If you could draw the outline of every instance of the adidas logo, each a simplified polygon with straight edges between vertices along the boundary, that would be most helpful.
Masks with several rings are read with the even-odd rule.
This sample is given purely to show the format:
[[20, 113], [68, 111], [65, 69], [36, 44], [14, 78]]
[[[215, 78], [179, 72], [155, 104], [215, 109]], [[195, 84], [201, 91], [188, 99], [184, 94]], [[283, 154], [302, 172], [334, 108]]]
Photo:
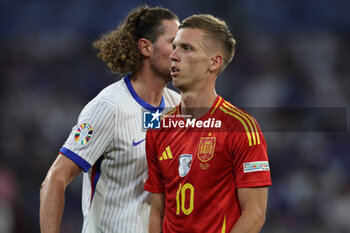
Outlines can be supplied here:
[[173, 159], [173, 156], [169, 146], [168, 145], [164, 151], [163, 150], [162, 156], [159, 157], [159, 159], [160, 161], [169, 159]]

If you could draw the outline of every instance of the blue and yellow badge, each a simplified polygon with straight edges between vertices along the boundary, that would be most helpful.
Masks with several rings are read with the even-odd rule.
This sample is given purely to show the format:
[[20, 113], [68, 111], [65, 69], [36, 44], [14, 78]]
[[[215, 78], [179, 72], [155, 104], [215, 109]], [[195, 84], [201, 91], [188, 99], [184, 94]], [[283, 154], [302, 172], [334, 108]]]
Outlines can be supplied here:
[[202, 137], [200, 140], [199, 146], [198, 149], [198, 158], [201, 160], [199, 161], [205, 162], [209, 161], [213, 156], [216, 142], [216, 137]]
[[92, 137], [93, 130], [90, 124], [86, 123], [82, 124], [81, 124], [76, 131], [75, 136], [75, 140], [78, 144], [83, 145], [90, 141]]

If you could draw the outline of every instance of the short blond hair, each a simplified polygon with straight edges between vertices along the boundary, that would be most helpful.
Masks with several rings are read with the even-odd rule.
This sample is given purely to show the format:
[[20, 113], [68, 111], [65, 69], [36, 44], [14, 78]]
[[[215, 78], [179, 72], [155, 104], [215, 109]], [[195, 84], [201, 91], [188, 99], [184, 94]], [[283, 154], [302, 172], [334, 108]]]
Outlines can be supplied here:
[[193, 15], [183, 20], [178, 29], [189, 28], [196, 29], [200, 29], [204, 31], [210, 40], [217, 45], [219, 45], [221, 50], [223, 53], [223, 64], [219, 72], [219, 73], [223, 71], [226, 66], [232, 59], [234, 55], [235, 51], [235, 46], [236, 42], [231, 33], [225, 21], [219, 19], [209, 14], [199, 14], [197, 15]]

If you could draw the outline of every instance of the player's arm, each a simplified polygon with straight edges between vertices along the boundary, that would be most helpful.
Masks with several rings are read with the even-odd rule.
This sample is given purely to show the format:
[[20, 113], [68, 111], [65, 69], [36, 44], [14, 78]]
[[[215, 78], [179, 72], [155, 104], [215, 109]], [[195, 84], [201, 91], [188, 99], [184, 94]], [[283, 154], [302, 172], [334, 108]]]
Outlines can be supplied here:
[[149, 220], [149, 233], [159, 233], [163, 232], [163, 227], [164, 211], [165, 207], [164, 200], [164, 194], [162, 193], [152, 193], [151, 198], [151, 208]]
[[230, 233], [259, 233], [264, 224], [265, 220], [266, 209], [267, 203], [268, 187], [258, 187], [254, 188], [238, 188], [238, 197], [242, 212], [241, 216], [235, 224]]
[[59, 154], [57, 158], [49, 170], [45, 179], [41, 186], [40, 197], [40, 227], [42, 233], [58, 233], [60, 230], [60, 226], [63, 213], [64, 206], [64, 202], [65, 190], [68, 184], [81, 172], [81, 168], [75, 163], [72, 160], [61, 154]]

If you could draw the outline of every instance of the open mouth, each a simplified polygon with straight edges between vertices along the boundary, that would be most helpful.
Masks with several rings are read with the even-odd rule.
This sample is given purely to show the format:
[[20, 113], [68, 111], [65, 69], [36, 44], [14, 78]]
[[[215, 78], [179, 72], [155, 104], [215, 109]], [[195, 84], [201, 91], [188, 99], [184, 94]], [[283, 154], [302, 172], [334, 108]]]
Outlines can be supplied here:
[[180, 70], [178, 68], [174, 67], [172, 67], [171, 70], [173, 72], [178, 72]]
[[176, 76], [179, 72], [180, 71], [177, 67], [173, 66], [171, 68], [171, 74], [172, 76]]

